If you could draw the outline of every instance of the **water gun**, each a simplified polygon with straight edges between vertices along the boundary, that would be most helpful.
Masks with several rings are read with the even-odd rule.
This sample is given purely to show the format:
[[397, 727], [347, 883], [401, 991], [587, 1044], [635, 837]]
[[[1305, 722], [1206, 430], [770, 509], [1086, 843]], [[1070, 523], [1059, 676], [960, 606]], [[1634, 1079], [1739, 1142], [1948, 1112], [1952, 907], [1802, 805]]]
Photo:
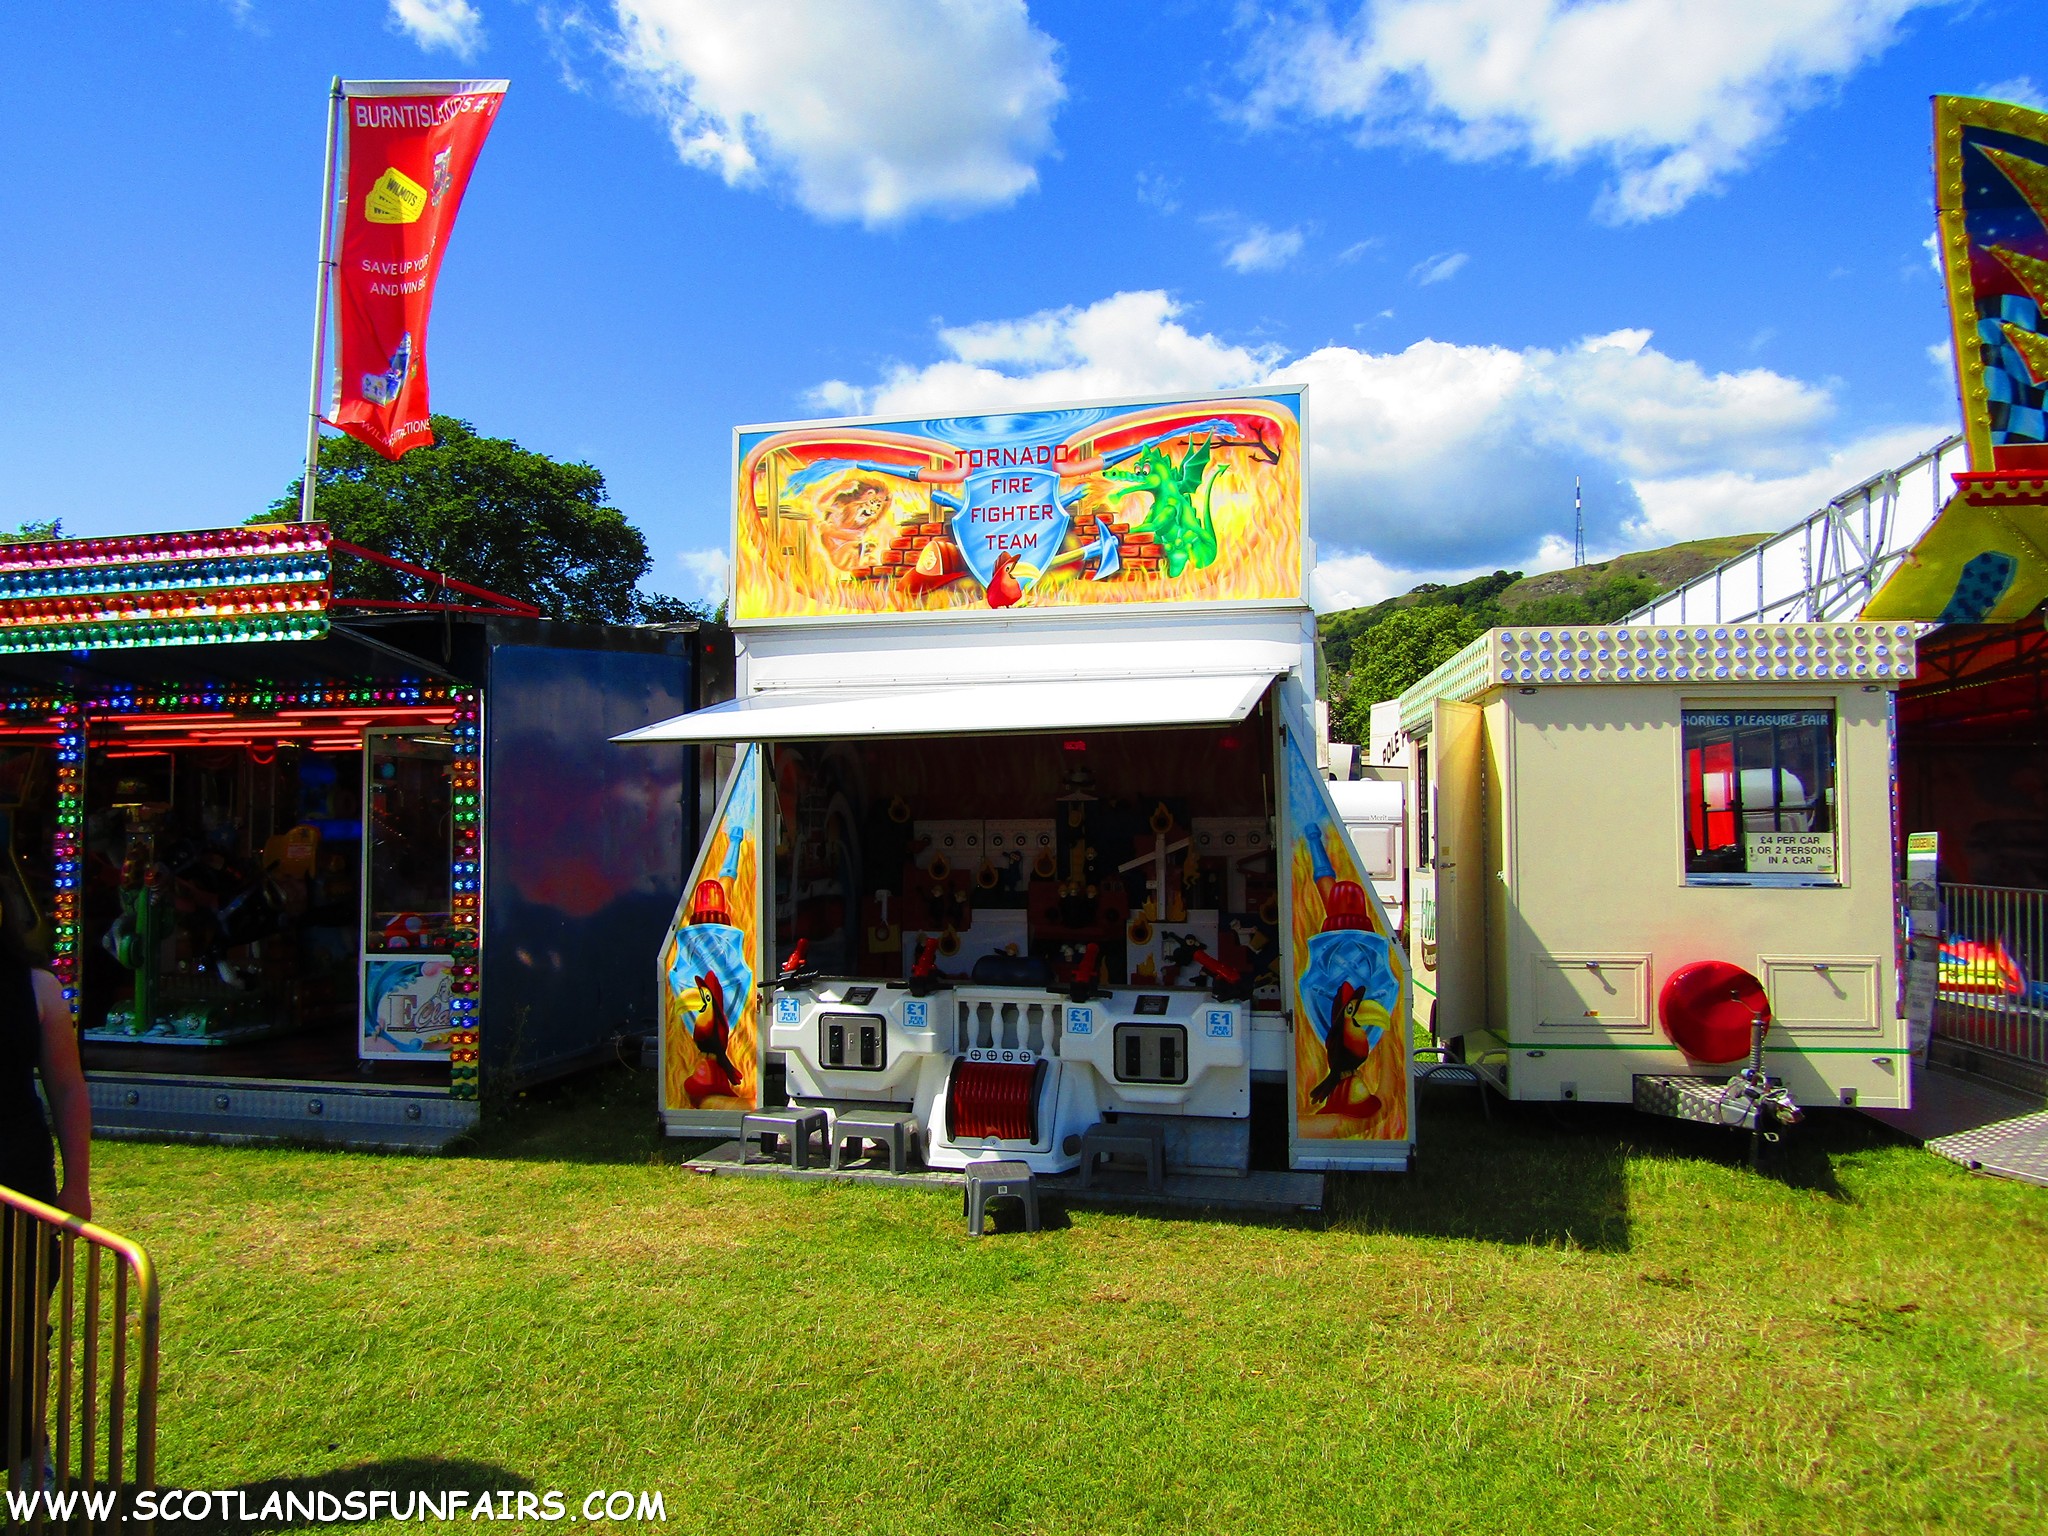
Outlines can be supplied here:
[[1193, 935], [1183, 935], [1167, 958], [1174, 966], [1184, 966], [1192, 962], [1203, 970], [1210, 980], [1213, 996], [1219, 1001], [1249, 1001], [1253, 995], [1254, 985], [1245, 973], [1210, 954], [1202, 940]]
[[925, 997], [940, 986], [944, 980], [937, 967], [939, 940], [936, 935], [926, 935], [921, 943], [910, 970], [908, 989], [914, 997]]
[[799, 986], [815, 978], [818, 973], [817, 968], [809, 966], [807, 957], [808, 937], [800, 937], [791, 953], [783, 960], [779, 968], [777, 981], [785, 987]]
[[1100, 958], [1100, 944], [1091, 942], [1086, 947], [1078, 960], [1058, 963], [1054, 967], [1057, 979], [1067, 987], [1071, 1001], [1078, 1004], [1088, 1002], [1093, 995], [1099, 974]]

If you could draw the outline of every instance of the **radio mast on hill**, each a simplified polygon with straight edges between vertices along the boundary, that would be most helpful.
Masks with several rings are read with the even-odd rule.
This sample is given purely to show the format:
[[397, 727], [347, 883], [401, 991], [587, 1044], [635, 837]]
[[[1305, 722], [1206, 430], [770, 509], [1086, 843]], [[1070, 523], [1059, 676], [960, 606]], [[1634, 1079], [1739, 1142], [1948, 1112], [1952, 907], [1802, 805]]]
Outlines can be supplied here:
[[1574, 567], [1583, 567], [1586, 563], [1583, 515], [1580, 478], [1575, 475], [1574, 490], [1575, 524], [1574, 547]]

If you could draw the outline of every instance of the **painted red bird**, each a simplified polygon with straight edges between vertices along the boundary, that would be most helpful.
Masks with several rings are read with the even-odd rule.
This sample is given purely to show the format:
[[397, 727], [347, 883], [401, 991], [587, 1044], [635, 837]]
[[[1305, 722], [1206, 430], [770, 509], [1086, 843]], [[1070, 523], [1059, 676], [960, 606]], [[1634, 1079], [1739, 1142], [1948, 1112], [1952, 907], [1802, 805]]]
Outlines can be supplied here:
[[1335, 1093], [1340, 1102], [1330, 1105], [1335, 1112], [1362, 1115], [1376, 1113], [1380, 1105], [1376, 1096], [1368, 1096], [1356, 1105], [1350, 1104], [1351, 1094], [1337, 1092], [1363, 1063], [1383, 1036], [1380, 1026], [1358, 1019], [1358, 1007], [1368, 999], [1351, 982], [1342, 983], [1333, 1002], [1325, 1044], [1330, 1067], [1329, 1075], [1310, 1092], [1310, 1103], [1321, 1104]]
[[987, 601], [992, 608], [1001, 608], [1013, 605], [1020, 601], [1023, 595], [1022, 587], [1013, 573], [1013, 567], [1019, 562], [1016, 553], [1006, 553], [998, 556], [993, 574], [987, 588]]
[[695, 978], [704, 1006], [691, 1020], [691, 1038], [701, 1057], [696, 1070], [684, 1084], [693, 1107], [700, 1105], [706, 1097], [735, 1095], [740, 1075], [728, 1056], [730, 1029], [722, 986], [715, 973], [706, 973]]

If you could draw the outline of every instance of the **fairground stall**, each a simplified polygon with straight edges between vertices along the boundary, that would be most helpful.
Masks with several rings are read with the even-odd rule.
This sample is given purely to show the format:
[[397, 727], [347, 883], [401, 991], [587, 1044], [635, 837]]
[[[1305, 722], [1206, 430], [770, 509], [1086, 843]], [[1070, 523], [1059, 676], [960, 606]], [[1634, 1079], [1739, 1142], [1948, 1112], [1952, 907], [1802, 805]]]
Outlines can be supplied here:
[[553, 624], [524, 605], [411, 568], [432, 598], [371, 604], [332, 596], [335, 561], [383, 558], [333, 539], [322, 524], [0, 545], [0, 801], [9, 860], [0, 881], [60, 977], [77, 1018], [101, 1131], [289, 1136], [370, 1144], [436, 1144], [475, 1122], [480, 1099], [608, 1055], [615, 1038], [655, 1028], [644, 989], [624, 984], [667, 923], [694, 838], [694, 756], [684, 747], [631, 754], [608, 737], [693, 704], [693, 633]]
[[1488, 632], [1401, 697], [1401, 724], [1413, 743], [1409, 891], [1433, 931], [1436, 1037], [1511, 1098], [1614, 1102], [1747, 1128], [1797, 1120], [1801, 1104], [1905, 1107], [1911, 1092], [1896, 970], [1892, 846], [1895, 688], [1915, 672], [1913, 624], [1825, 623], [1502, 628]]
[[1954, 493], [1865, 609], [1869, 617], [1925, 620], [1938, 626], [1922, 640], [1922, 677], [1902, 701], [1901, 806], [1909, 839], [1907, 878], [1912, 921], [1915, 1012], [1932, 1028], [1936, 1057], [2036, 1094], [2048, 1088], [2048, 782], [2042, 769], [2048, 730], [2048, 644], [2042, 622], [2048, 594], [2048, 226], [2048, 113], [2001, 101], [1937, 96], [1934, 121], [1937, 208], [1968, 469], [1954, 476]]
[[743, 1112], [784, 1099], [842, 1118], [893, 1114], [927, 1170], [1013, 1159], [1046, 1176], [1076, 1171], [1105, 1135], [1157, 1138], [1170, 1178], [1241, 1179], [1251, 1168], [1405, 1167], [1411, 1139], [1407, 965], [1315, 766], [1312, 616], [1305, 600], [1302, 395], [1294, 392], [1094, 405], [990, 417], [813, 423], [739, 430], [732, 608], [739, 652], [736, 699], [634, 734], [639, 743], [737, 743], [740, 750], [717, 817], [658, 959], [663, 1014], [661, 1120], [672, 1135], [733, 1134]]

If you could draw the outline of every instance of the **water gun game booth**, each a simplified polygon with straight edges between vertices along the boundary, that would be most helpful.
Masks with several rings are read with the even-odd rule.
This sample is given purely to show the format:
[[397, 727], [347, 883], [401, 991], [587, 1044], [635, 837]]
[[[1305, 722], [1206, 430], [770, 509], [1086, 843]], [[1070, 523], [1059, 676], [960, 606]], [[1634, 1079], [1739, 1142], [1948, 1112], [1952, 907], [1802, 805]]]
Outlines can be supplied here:
[[[662, 1014], [660, 1118], [668, 1135], [723, 1139], [699, 1164], [712, 1170], [953, 1182], [979, 1165], [1018, 1164], [1067, 1193], [1260, 1209], [1319, 1208], [1324, 1168], [1405, 1169], [1412, 1149], [1408, 965], [1315, 767], [1313, 617], [1303, 597], [1299, 392], [1275, 396], [1093, 406], [1007, 417], [742, 429], [736, 451], [737, 698], [620, 739], [732, 746], [734, 765], [656, 967]], [[742, 1136], [743, 1119], [772, 1110], [792, 1122], [772, 1159]], [[1015, 560], [979, 530], [1019, 525], [1047, 534]], [[864, 495], [865, 544], [840, 544], [842, 503]], [[1199, 538], [1176, 547], [1167, 514], [1191, 506]]]

